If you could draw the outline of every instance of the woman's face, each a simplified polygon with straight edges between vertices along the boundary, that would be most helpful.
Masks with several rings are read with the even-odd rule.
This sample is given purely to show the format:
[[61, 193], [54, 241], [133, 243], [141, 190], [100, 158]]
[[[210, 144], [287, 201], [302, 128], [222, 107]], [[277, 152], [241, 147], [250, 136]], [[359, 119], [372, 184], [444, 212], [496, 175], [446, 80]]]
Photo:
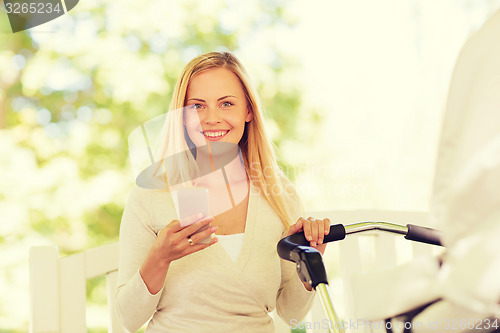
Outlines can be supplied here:
[[248, 109], [244, 92], [240, 81], [236, 75], [228, 69], [222, 68], [214, 68], [201, 73], [195, 76], [191, 81], [188, 86], [186, 97], [186, 107], [184, 113], [184, 120], [188, 134], [190, 138], [196, 146], [206, 145], [210, 141], [216, 141], [227, 142], [238, 144], [243, 136], [245, 127], [245, 123], [252, 120], [253, 114]]

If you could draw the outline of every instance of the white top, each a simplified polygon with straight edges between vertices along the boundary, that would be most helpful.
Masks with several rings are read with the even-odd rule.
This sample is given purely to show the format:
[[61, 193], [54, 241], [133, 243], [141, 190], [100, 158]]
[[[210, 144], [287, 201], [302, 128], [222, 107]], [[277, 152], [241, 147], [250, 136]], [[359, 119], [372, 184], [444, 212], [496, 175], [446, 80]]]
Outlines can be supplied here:
[[216, 235], [217, 238], [219, 242], [233, 261], [236, 261], [241, 250], [242, 244], [243, 246], [244, 233], [237, 233], [239, 234], [220, 235]]

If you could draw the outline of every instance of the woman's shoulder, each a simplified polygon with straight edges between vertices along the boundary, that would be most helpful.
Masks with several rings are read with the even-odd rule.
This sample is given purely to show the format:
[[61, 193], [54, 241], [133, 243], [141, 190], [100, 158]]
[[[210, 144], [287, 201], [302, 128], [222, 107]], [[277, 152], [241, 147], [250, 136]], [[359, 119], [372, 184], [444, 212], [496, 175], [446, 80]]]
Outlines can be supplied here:
[[134, 212], [133, 214], [142, 218], [151, 227], [155, 229], [163, 228], [166, 224], [168, 222], [177, 218], [175, 207], [172, 198], [172, 193], [164, 190], [145, 189], [135, 185], [130, 191], [125, 210], [127, 211]]
[[137, 205], [150, 208], [155, 205], [156, 202], [162, 202], [164, 205], [169, 203], [173, 200], [164, 200], [171, 197], [172, 193], [164, 190], [146, 189], [136, 185], [130, 190], [128, 198], [127, 204], [132, 206]]
[[150, 200], [150, 190], [142, 188], [135, 184], [129, 192], [128, 196], [127, 205], [131, 205], [137, 203], [144, 203]]

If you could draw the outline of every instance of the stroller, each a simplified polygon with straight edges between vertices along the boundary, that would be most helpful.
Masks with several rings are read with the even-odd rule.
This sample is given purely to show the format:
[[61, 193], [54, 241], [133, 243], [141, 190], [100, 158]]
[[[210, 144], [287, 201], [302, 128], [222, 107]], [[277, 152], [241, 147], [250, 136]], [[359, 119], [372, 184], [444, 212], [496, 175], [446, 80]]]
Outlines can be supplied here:
[[[277, 248], [279, 256], [284, 259], [295, 263], [301, 280], [310, 284], [318, 293], [325, 313], [329, 321], [328, 328], [330, 332], [339, 333], [344, 333], [349, 324], [340, 320], [335, 311], [329, 291], [327, 275], [323, 263], [321, 254], [315, 249], [308, 246], [309, 242], [305, 238], [303, 233], [297, 233], [281, 240], [278, 244]], [[479, 317], [475, 319], [453, 318], [438, 318], [436, 321], [432, 314], [424, 316], [426, 323], [422, 325], [423, 319], [415, 321], [421, 325], [415, 325], [414, 319], [442, 299], [436, 299], [417, 306], [413, 309], [399, 314], [393, 318], [389, 317], [384, 319], [382, 328], [388, 333], [396, 332], [392, 329], [398, 327], [403, 333], [420, 332], [442, 332], [438, 329], [460, 332], [480, 331], [485, 332], [500, 332], [500, 320], [493, 317]], [[431, 245], [442, 246], [441, 240], [442, 236], [441, 232], [430, 228], [409, 224], [405, 226], [386, 222], [362, 222], [346, 225], [338, 224], [330, 226], [330, 232], [324, 239], [324, 243], [344, 240], [347, 236], [376, 230], [403, 235], [405, 239]], [[438, 324], [439, 319], [443, 322]]]
[[[278, 253], [281, 258], [295, 263], [301, 280], [310, 284], [319, 294], [323, 309], [330, 322], [329, 328], [331, 332], [338, 333], [345, 332], [344, 323], [340, 321], [335, 311], [329, 291], [326, 271], [323, 263], [321, 254], [315, 249], [308, 246], [309, 242], [305, 238], [303, 233], [297, 233], [281, 240], [278, 244], [277, 249]], [[344, 239], [349, 235], [377, 230], [404, 235], [405, 239], [423, 243], [441, 246], [441, 233], [436, 230], [411, 224], [405, 226], [386, 222], [362, 222], [347, 225], [337, 224], [331, 226], [329, 234], [325, 236], [324, 243], [331, 242], [340, 241]], [[411, 320], [414, 316], [424, 309], [424, 306], [408, 315], [407, 320]], [[392, 332], [391, 328], [390, 319], [388, 318], [385, 326], [388, 332]]]
[[[420, 331], [439, 333], [443, 331], [454, 332], [500, 332], [500, 248], [498, 240], [500, 236], [500, 122], [500, 45], [497, 40], [500, 33], [500, 10], [497, 10], [479, 30], [468, 39], [460, 53], [452, 76], [441, 136], [433, 193], [432, 207], [434, 222], [442, 230], [442, 234], [434, 230], [413, 225], [404, 226], [382, 222], [367, 222], [348, 225], [333, 225], [325, 241], [340, 241], [347, 235], [376, 229], [404, 235], [406, 239], [430, 244], [446, 246], [446, 253], [435, 281], [438, 285], [433, 302], [418, 305], [411, 311], [405, 313], [405, 322], [411, 322], [412, 318], [432, 317], [447, 314], [438, 304], [450, 304], [449, 308], [457, 311], [447, 313], [453, 316], [447, 326], [431, 325]], [[295, 262], [301, 279], [310, 283], [319, 293], [326, 313], [333, 324], [330, 330], [334, 332], [344, 332], [344, 328], [334, 310], [327, 287], [328, 282], [320, 253], [309, 246], [301, 233], [284, 238], [278, 245], [278, 252], [281, 258]], [[405, 325], [404, 332], [412, 332], [412, 326]], [[463, 315], [472, 319], [475, 314], [477, 319], [462, 321]], [[386, 332], [392, 332], [391, 326], [386, 324]], [[380, 308], [385, 304], [374, 304]], [[385, 323], [390, 323], [391, 319], [387, 318]]]

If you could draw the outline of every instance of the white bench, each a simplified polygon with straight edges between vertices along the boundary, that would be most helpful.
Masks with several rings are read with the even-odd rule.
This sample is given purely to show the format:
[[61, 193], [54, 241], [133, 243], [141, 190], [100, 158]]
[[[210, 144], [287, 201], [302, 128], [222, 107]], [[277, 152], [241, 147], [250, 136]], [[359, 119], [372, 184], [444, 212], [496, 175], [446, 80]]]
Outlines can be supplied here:
[[[114, 243], [60, 258], [57, 247], [53, 246], [32, 247], [30, 251], [30, 286], [31, 308], [30, 333], [54, 332], [63, 333], [87, 333], [86, 316], [86, 281], [97, 276], [106, 276], [106, 285], [108, 305], [108, 331], [114, 333], [125, 332], [119, 322], [114, 304], [118, 258], [118, 244]], [[341, 318], [349, 318], [353, 306], [349, 290], [351, 278], [353, 274], [396, 265], [419, 255], [433, 253], [435, 247], [410, 242], [397, 235], [377, 233], [348, 236], [345, 240], [328, 246], [324, 258], [328, 273], [335, 306]], [[426, 225], [427, 215], [422, 212], [367, 211], [330, 211], [310, 212], [309, 215], [319, 218], [329, 217], [333, 223], [349, 224], [362, 221], [386, 221], [404, 225], [409, 224]], [[320, 323], [326, 319], [318, 299], [303, 324]], [[290, 327], [274, 314], [277, 333], [287, 333], [291, 331]], [[327, 332], [326, 328], [316, 327], [306, 332]], [[363, 333], [358, 328], [357, 333]]]
[[109, 323], [107, 332], [118, 333], [125, 332], [120, 323], [114, 305], [114, 300], [118, 263], [118, 243], [98, 247], [65, 257], [60, 258], [58, 249], [54, 246], [38, 246], [30, 248], [30, 333], [87, 333], [86, 314], [86, 280], [101, 276], [106, 276], [106, 285]]

